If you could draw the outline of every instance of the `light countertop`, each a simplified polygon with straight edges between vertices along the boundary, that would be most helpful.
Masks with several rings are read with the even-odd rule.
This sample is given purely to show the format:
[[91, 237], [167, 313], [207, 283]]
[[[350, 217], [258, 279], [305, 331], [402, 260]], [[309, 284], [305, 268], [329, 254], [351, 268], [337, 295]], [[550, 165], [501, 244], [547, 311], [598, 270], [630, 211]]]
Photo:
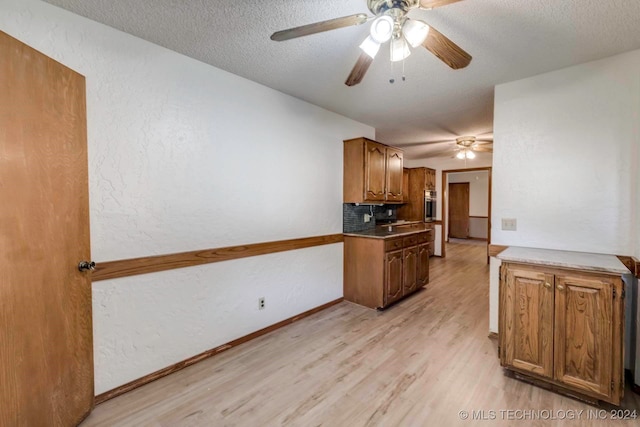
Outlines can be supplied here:
[[629, 271], [616, 256], [610, 255], [568, 251], [519, 247], [515, 247], [511, 246], [497, 255], [497, 258], [509, 262], [519, 262], [533, 264], [540, 264], [591, 271], [621, 274], [631, 273]]

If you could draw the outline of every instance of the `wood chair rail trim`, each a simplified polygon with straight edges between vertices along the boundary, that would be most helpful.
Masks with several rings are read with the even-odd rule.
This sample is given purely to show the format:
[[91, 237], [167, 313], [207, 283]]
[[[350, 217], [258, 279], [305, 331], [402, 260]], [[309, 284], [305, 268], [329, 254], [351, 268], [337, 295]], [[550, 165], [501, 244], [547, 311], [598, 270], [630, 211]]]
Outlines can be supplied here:
[[233, 246], [154, 256], [102, 262], [98, 262], [92, 274], [92, 282], [110, 279], [119, 278], [205, 264], [273, 253], [287, 251], [343, 242], [343, 234], [332, 234], [319, 236]]
[[342, 297], [309, 310], [249, 334], [201, 353], [182, 361], [157, 371], [108, 391], [100, 394], [95, 397], [95, 403], [99, 404], [166, 376], [239, 345], [288, 325], [326, 309], [343, 301]]

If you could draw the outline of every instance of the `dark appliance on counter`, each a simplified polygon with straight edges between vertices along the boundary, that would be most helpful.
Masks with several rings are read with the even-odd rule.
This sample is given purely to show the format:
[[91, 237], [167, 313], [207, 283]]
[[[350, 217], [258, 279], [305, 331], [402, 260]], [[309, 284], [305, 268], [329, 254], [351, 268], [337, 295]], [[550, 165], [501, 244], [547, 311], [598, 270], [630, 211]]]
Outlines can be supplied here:
[[425, 215], [424, 222], [432, 222], [436, 220], [436, 202], [437, 192], [430, 190], [425, 190], [424, 205], [425, 206], [424, 211]]

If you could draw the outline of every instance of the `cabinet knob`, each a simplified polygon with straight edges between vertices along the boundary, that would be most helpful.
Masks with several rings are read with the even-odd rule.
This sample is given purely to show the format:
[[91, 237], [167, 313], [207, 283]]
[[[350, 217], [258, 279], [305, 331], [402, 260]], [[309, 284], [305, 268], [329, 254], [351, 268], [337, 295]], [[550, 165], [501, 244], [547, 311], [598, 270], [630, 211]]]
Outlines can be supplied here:
[[557, 289], [561, 291], [564, 290], [564, 286], [562, 285], [557, 285]]
[[549, 288], [553, 287], [552, 286], [549, 282], [545, 282], [544, 285], [544, 287]]

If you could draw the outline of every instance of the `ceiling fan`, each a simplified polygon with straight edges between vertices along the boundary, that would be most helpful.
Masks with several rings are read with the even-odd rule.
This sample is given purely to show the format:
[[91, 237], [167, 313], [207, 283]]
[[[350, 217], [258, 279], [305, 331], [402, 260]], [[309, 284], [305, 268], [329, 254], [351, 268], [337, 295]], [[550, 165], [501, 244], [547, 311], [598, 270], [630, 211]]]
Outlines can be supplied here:
[[493, 136], [482, 137], [470, 136], [461, 136], [454, 139], [433, 141], [411, 143], [402, 145], [403, 148], [408, 147], [412, 147], [438, 145], [448, 145], [448, 147], [435, 151], [431, 151], [427, 152], [421, 157], [426, 158], [451, 156], [452, 158], [465, 159], [472, 159], [476, 157], [476, 152], [493, 152]]
[[360, 83], [372, 63], [382, 44], [390, 42], [390, 58], [393, 62], [405, 59], [412, 52], [409, 46], [414, 47], [423, 46], [446, 64], [453, 69], [465, 68], [471, 61], [472, 57], [466, 52], [441, 33], [421, 20], [411, 19], [406, 16], [411, 9], [431, 9], [457, 2], [462, 0], [367, 0], [367, 6], [374, 16], [370, 17], [365, 14], [357, 14], [314, 23], [276, 32], [271, 35], [271, 39], [275, 41], [283, 41], [340, 28], [362, 24], [372, 19], [369, 35], [360, 46], [362, 51], [345, 83], [348, 87]]

